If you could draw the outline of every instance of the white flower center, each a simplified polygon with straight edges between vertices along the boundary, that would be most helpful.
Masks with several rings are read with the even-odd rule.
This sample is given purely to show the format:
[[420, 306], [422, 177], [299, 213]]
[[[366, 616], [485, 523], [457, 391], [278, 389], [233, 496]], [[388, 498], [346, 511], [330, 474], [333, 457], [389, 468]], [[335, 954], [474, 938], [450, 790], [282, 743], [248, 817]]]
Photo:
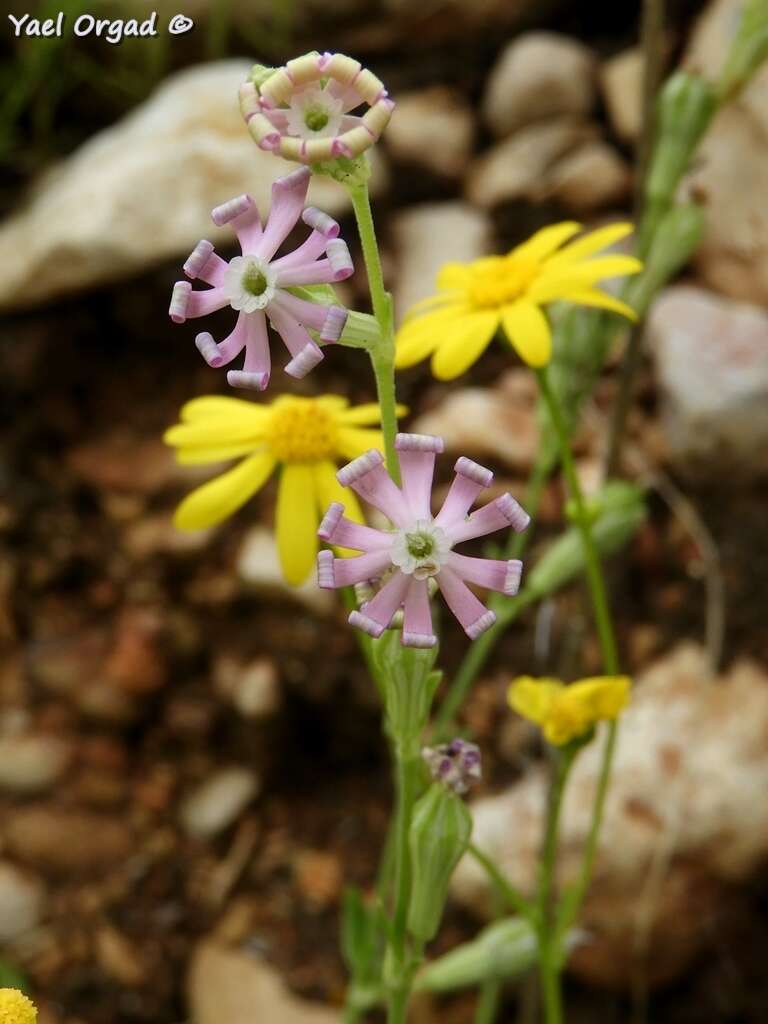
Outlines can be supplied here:
[[267, 261], [259, 257], [248, 255], [232, 258], [224, 275], [223, 285], [224, 291], [233, 309], [249, 313], [265, 308], [275, 295], [275, 272]]
[[401, 529], [395, 533], [390, 552], [391, 562], [408, 575], [413, 575], [415, 579], [422, 580], [437, 575], [445, 562], [451, 550], [451, 544], [445, 532], [431, 520], [418, 520], [410, 530]]
[[306, 140], [337, 136], [340, 131], [343, 109], [341, 100], [333, 96], [327, 89], [315, 84], [297, 90], [291, 98], [289, 107], [286, 112], [288, 133]]

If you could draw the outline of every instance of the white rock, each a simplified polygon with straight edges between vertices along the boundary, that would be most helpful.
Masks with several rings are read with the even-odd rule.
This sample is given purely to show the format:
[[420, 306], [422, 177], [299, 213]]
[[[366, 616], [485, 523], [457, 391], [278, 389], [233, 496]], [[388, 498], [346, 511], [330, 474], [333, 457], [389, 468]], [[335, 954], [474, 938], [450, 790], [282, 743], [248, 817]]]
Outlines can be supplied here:
[[411, 428], [417, 433], [434, 434], [443, 437], [449, 450], [464, 453], [478, 459], [490, 456], [515, 469], [526, 469], [532, 465], [538, 449], [539, 432], [536, 411], [537, 394], [534, 377], [526, 370], [513, 369], [504, 374], [495, 388], [466, 387], [450, 390], [439, 404], [416, 420]]
[[[0, 282], [0, 309], [29, 307], [63, 294], [134, 274], [165, 258], [186, 255], [202, 237], [216, 242], [231, 241], [231, 230], [215, 228], [209, 216], [213, 206], [247, 190], [265, 212], [268, 208], [271, 182], [294, 166], [258, 149], [250, 138], [238, 110], [237, 91], [252, 65], [247, 61], [229, 60], [197, 66], [168, 77], [148, 100], [112, 127], [97, 134], [40, 181], [29, 204], [0, 227], [0, 261], [5, 269]], [[314, 179], [309, 201], [336, 214], [349, 206], [345, 189], [329, 180]]]
[[258, 777], [252, 770], [242, 767], [231, 767], [215, 772], [186, 797], [180, 808], [180, 819], [183, 826], [190, 835], [200, 838], [211, 838], [231, 825], [259, 791], [260, 785]]
[[465, 192], [469, 201], [478, 207], [488, 209], [500, 203], [521, 199], [537, 202], [546, 197], [551, 189], [551, 171], [566, 154], [596, 137], [598, 133], [595, 126], [571, 117], [557, 117], [526, 126], [473, 161], [467, 173]]
[[470, 155], [474, 133], [474, 123], [472, 111], [461, 93], [445, 86], [435, 86], [421, 92], [399, 95], [395, 112], [384, 136], [389, 152], [396, 160], [424, 168], [437, 175], [450, 178], [459, 176], [463, 173]]
[[29, 873], [22, 872], [11, 863], [0, 861], [0, 942], [11, 942], [35, 927], [42, 918], [44, 906], [44, 890], [42, 884]]
[[500, 138], [520, 127], [537, 120], [558, 115], [587, 115], [595, 102], [595, 58], [589, 49], [579, 42], [566, 36], [548, 32], [530, 32], [519, 36], [505, 48], [490, 74], [482, 104], [483, 114], [492, 131]]
[[642, 124], [642, 99], [644, 64], [642, 52], [639, 48], [633, 48], [622, 52], [606, 61], [601, 69], [600, 78], [602, 93], [612, 127], [618, 136], [624, 141], [633, 142], [639, 137]]
[[647, 327], [662, 396], [662, 417], [671, 459], [681, 471], [722, 481], [723, 473], [750, 476], [768, 472], [765, 453], [768, 448], [768, 314], [764, 310], [718, 296], [699, 287], [680, 285], [667, 288], [653, 305]]
[[269, 657], [258, 657], [246, 665], [227, 655], [217, 658], [214, 668], [214, 682], [217, 689], [244, 717], [256, 719], [268, 717], [277, 711], [281, 702], [280, 680], [276, 665]]
[[340, 1018], [336, 1012], [295, 996], [287, 990], [276, 970], [255, 955], [219, 944], [209, 940], [199, 945], [192, 958], [187, 985], [189, 1012], [192, 1024], [301, 1024], [339, 1024]]
[[[768, 207], [765, 189], [765, 168], [768, 163], [768, 65], [764, 65], [736, 101], [727, 105], [718, 113], [697, 154], [694, 169], [687, 182], [694, 195], [703, 197], [706, 216], [705, 235], [694, 259], [700, 276], [717, 290], [736, 298], [768, 306]], [[743, 0], [717, 0], [708, 7], [698, 24], [686, 56], [686, 65], [702, 70], [709, 77], [716, 75], [722, 66], [743, 6]]]
[[295, 600], [320, 613], [326, 612], [334, 606], [335, 599], [331, 592], [318, 587], [315, 576], [312, 572], [307, 581], [300, 586], [294, 587], [285, 582], [281, 569], [274, 533], [261, 525], [252, 528], [246, 533], [237, 556], [236, 568], [239, 578], [246, 584], [258, 589], [275, 590]]
[[392, 231], [397, 254], [397, 276], [394, 288], [396, 317], [399, 321], [415, 302], [434, 293], [436, 274], [446, 261], [471, 261], [489, 252], [491, 228], [488, 217], [459, 200], [413, 206], [398, 214], [394, 219]]
[[44, 791], [52, 786], [65, 772], [71, 758], [71, 747], [69, 743], [54, 736], [42, 735], [9, 735], [0, 737], [0, 789], [13, 793], [24, 794]]
[[598, 209], [619, 204], [627, 198], [631, 184], [631, 172], [625, 161], [614, 148], [602, 140], [598, 139], [586, 143], [562, 158], [550, 172], [550, 198], [555, 199], [568, 208], [578, 213], [588, 214]]
[[[591, 938], [571, 966], [594, 981], [624, 984], [635, 974], [639, 949], [649, 951], [647, 982], [670, 978], [700, 950], [709, 937], [701, 917], [731, 898], [727, 887], [750, 876], [768, 857], [768, 803], [754, 797], [768, 787], [768, 677], [762, 668], [745, 660], [714, 681], [708, 676], [704, 651], [692, 644], [683, 644], [637, 678], [632, 702], [622, 718], [615, 765], [599, 847], [594, 884], [579, 920]], [[497, 861], [512, 883], [528, 893], [533, 890], [539, 856], [547, 787], [545, 773], [536, 766], [507, 792], [475, 802], [473, 842]], [[589, 827], [600, 762], [600, 744], [596, 741], [578, 758], [565, 796], [557, 877], [562, 885], [575, 878]], [[487, 906], [488, 882], [474, 860], [465, 858], [454, 877], [454, 895], [470, 908]]]

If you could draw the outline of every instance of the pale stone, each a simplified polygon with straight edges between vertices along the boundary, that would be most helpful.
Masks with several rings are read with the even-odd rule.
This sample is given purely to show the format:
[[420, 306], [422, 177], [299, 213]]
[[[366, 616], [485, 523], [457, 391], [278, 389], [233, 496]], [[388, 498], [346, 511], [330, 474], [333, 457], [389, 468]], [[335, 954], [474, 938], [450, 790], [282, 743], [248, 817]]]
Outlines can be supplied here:
[[224, 655], [217, 659], [214, 668], [214, 684], [219, 693], [229, 701], [244, 717], [256, 719], [269, 717], [279, 709], [282, 696], [278, 671], [274, 662], [268, 657], [259, 657], [245, 664], [228, 655]]
[[414, 303], [434, 293], [436, 275], [446, 261], [468, 262], [488, 253], [490, 244], [491, 226], [488, 217], [460, 200], [417, 205], [400, 212], [394, 219], [392, 229], [394, 243], [397, 252], [396, 277], [394, 288], [396, 319], [400, 321]]
[[397, 161], [422, 167], [439, 176], [450, 178], [461, 176], [466, 166], [471, 152], [474, 133], [474, 121], [472, 111], [461, 93], [445, 86], [435, 86], [426, 90], [398, 96], [396, 109], [384, 136], [389, 153]]
[[556, 199], [567, 208], [579, 213], [588, 214], [598, 209], [622, 203], [629, 195], [631, 183], [631, 172], [627, 164], [615, 149], [602, 140], [598, 139], [587, 143], [564, 156], [552, 170], [550, 178], [550, 198]]
[[644, 61], [640, 48], [632, 48], [616, 55], [605, 62], [601, 70], [600, 79], [603, 96], [611, 125], [619, 138], [627, 142], [635, 142], [640, 135], [642, 124], [642, 104]]
[[539, 433], [536, 411], [537, 395], [535, 381], [529, 371], [514, 369], [504, 374], [495, 388], [466, 387], [450, 390], [439, 404], [416, 420], [412, 428], [414, 432], [441, 436], [445, 441], [448, 450], [478, 458], [492, 457], [515, 469], [527, 469], [532, 465], [538, 449]]
[[340, 1017], [337, 1012], [297, 997], [288, 991], [276, 970], [254, 954], [207, 940], [201, 943], [192, 957], [187, 984], [189, 1012], [192, 1024], [255, 1024], [258, 1020], [268, 1024], [339, 1024]]
[[768, 473], [765, 453], [768, 448], [768, 314], [763, 309], [724, 298], [699, 287], [680, 285], [667, 288], [652, 306], [647, 325], [648, 340], [653, 353], [662, 400], [662, 421], [670, 458], [681, 472], [720, 481], [726, 475], [749, 477]]
[[70, 743], [55, 736], [41, 735], [10, 735], [0, 737], [0, 789], [13, 793], [26, 794], [45, 791], [54, 785], [63, 775], [69, 764], [72, 752]]
[[[697, 154], [692, 172], [687, 179], [687, 188], [702, 201], [706, 217], [704, 238], [695, 255], [695, 263], [701, 277], [714, 288], [735, 298], [768, 306], [768, 208], [765, 189], [765, 168], [768, 163], [768, 68], [768, 64], [758, 72], [736, 100], [726, 105], [716, 116]], [[687, 66], [700, 70], [709, 78], [716, 76], [722, 67], [743, 6], [743, 0], [717, 0], [709, 6], [696, 27], [685, 60]]]
[[559, 115], [587, 115], [592, 109], [595, 99], [595, 58], [591, 51], [579, 42], [566, 36], [548, 32], [528, 32], [509, 43], [494, 66], [488, 79], [482, 106], [484, 118], [496, 136], [502, 137], [531, 122]]
[[565, 155], [598, 136], [597, 127], [572, 117], [559, 117], [538, 122], [520, 129], [510, 138], [496, 145], [476, 159], [469, 168], [466, 180], [466, 194], [471, 203], [482, 208], [489, 209], [498, 204], [515, 200], [537, 202], [546, 197], [551, 187], [551, 171]]
[[5, 943], [11, 942], [37, 926], [42, 917], [44, 908], [44, 890], [42, 884], [33, 876], [20, 870], [10, 862], [0, 861], [0, 942]]
[[[570, 964], [573, 970], [595, 982], [620, 985], [637, 976], [638, 962], [647, 954], [644, 979], [651, 984], [672, 978], [690, 962], [710, 937], [700, 920], [732, 898], [728, 887], [749, 878], [768, 857], [768, 803], [755, 797], [768, 787], [768, 674], [758, 665], [744, 660], [716, 679], [709, 676], [704, 650], [686, 642], [654, 664], [636, 680], [632, 700], [622, 719], [592, 888], [579, 920], [588, 937]], [[539, 862], [547, 793], [546, 773], [536, 766], [505, 793], [475, 801], [473, 841], [499, 864], [514, 885], [529, 893], [533, 890]], [[589, 827], [601, 760], [601, 743], [597, 740], [578, 756], [566, 793], [562, 815], [558, 878], [562, 885], [576, 877]], [[490, 907], [487, 876], [469, 856], [460, 865], [452, 883], [455, 897], [470, 908]]]
[[274, 590], [303, 604], [320, 613], [327, 612], [335, 604], [335, 597], [328, 590], [322, 590], [318, 587], [315, 574], [311, 573], [306, 582], [296, 587], [292, 586], [285, 581], [280, 564], [276, 541], [273, 532], [265, 527], [255, 526], [247, 532], [241, 544], [237, 557], [236, 567], [238, 576], [243, 583], [258, 589]]
[[180, 819], [184, 828], [189, 834], [198, 838], [211, 838], [231, 825], [258, 793], [260, 786], [259, 778], [252, 770], [242, 767], [232, 767], [219, 770], [206, 779], [183, 800], [180, 810]]
[[[64, 294], [135, 274], [166, 258], [186, 256], [201, 238], [231, 244], [232, 228], [216, 229], [210, 218], [211, 208], [245, 191], [253, 196], [263, 213], [268, 210], [272, 180], [291, 171], [294, 166], [255, 146], [238, 111], [237, 89], [252, 67], [248, 61], [228, 60], [196, 66], [168, 77], [145, 102], [116, 124], [100, 132], [40, 180], [29, 203], [0, 227], [0, 261], [5, 269], [0, 282], [0, 309], [30, 307]], [[331, 213], [343, 212], [350, 205], [345, 189], [328, 179], [314, 178], [307, 202]], [[373, 184], [382, 182], [379, 170]]]

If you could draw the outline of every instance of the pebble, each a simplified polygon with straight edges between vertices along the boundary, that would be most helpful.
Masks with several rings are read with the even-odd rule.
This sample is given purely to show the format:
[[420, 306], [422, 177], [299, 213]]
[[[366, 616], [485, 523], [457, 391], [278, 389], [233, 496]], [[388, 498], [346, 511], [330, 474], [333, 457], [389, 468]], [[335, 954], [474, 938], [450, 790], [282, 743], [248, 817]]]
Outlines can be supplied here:
[[9, 943], [36, 927], [43, 917], [45, 902], [44, 888], [42, 882], [28, 872], [23, 872], [14, 865], [6, 861], [0, 861], [0, 942]]
[[461, 92], [445, 86], [435, 86], [420, 92], [398, 95], [396, 111], [384, 135], [388, 150], [395, 161], [423, 168], [440, 177], [457, 178], [463, 174], [470, 156], [475, 130], [473, 112]]
[[215, 772], [190, 793], [182, 802], [179, 813], [182, 826], [189, 835], [202, 839], [212, 838], [230, 826], [259, 792], [260, 780], [254, 771], [244, 767], [230, 767]]
[[602, 66], [600, 74], [600, 84], [610, 123], [618, 138], [625, 142], [635, 142], [639, 137], [642, 126], [642, 102], [644, 63], [641, 48], [631, 48], [620, 53], [607, 60]]
[[52, 872], [65, 875], [104, 869], [112, 869], [132, 852], [134, 843], [128, 824], [116, 817], [109, 817], [76, 810], [66, 810], [46, 805], [16, 807], [7, 817], [4, 833], [8, 850], [22, 861]]
[[594, 106], [596, 90], [596, 62], [593, 53], [578, 41], [567, 36], [549, 32], [528, 32], [517, 37], [503, 50], [488, 78], [482, 104], [484, 118], [496, 137], [505, 137], [521, 127], [535, 121], [559, 115], [585, 116]]
[[44, 792], [61, 779], [69, 765], [72, 753], [71, 743], [64, 739], [47, 735], [0, 735], [0, 788], [10, 793], [23, 795]]
[[768, 447], [768, 312], [755, 306], [736, 302], [692, 285], [676, 285], [665, 290], [653, 305], [646, 325], [647, 339], [653, 355], [662, 401], [662, 422], [670, 460], [681, 473], [719, 483], [726, 477], [730, 481], [766, 475], [768, 468], [765, 452]]
[[247, 663], [243, 663], [228, 655], [221, 655], [214, 665], [214, 684], [217, 690], [245, 718], [257, 719], [269, 717], [279, 709], [282, 697], [279, 673], [273, 660], [267, 657], [261, 657]]
[[563, 157], [552, 170], [550, 177], [550, 198], [555, 199], [568, 209], [580, 215], [589, 215], [597, 210], [622, 204], [627, 200], [631, 192], [632, 174], [628, 164], [612, 146], [599, 138], [586, 143]]

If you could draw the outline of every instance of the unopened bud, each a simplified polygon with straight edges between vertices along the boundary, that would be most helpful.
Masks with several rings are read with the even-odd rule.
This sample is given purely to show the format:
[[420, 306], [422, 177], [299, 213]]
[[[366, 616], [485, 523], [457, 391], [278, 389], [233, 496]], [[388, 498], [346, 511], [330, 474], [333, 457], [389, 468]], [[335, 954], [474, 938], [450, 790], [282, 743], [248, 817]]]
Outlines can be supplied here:
[[476, 744], [458, 738], [447, 744], [443, 744], [434, 748], [426, 747], [422, 748], [422, 756], [428, 767], [434, 781], [439, 782], [458, 794], [465, 794], [473, 783], [481, 779], [482, 773], [480, 749]]

